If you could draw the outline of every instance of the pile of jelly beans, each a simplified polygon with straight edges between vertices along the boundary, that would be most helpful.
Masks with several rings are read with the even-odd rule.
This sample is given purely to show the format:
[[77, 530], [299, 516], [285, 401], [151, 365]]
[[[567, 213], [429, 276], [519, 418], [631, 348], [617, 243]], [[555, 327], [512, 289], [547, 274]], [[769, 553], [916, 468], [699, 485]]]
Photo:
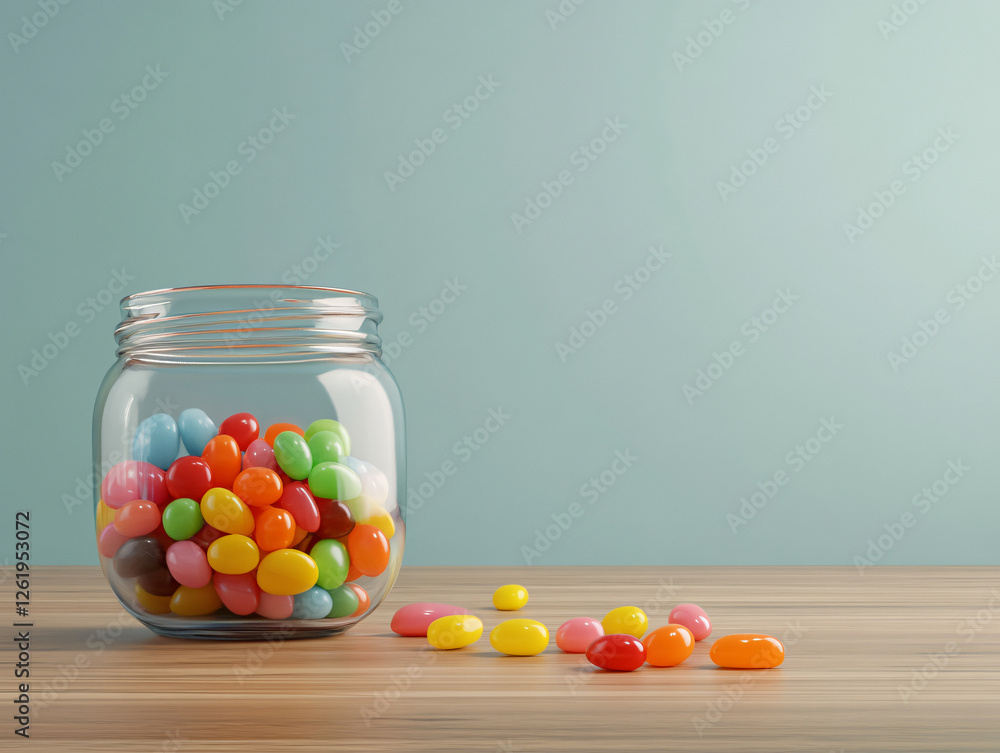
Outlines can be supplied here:
[[[114, 465], [103, 479], [97, 516], [99, 553], [108, 560], [118, 581], [133, 580], [134, 607], [150, 614], [200, 618], [224, 610], [236, 616], [310, 620], [358, 617], [367, 612], [372, 601], [357, 579], [381, 575], [388, 567], [396, 524], [386, 506], [390, 489], [383, 471], [352, 456], [350, 437], [345, 427], [333, 419], [316, 420], [304, 430], [289, 423], [272, 424], [261, 437], [258, 421], [250, 412], [231, 415], [218, 426], [199, 408], [182, 411], [177, 421], [164, 412], [150, 417], [137, 426], [132, 445], [132, 459]], [[178, 457], [182, 446], [189, 454]]]
[[[644, 611], [636, 606], [624, 606], [613, 609], [600, 621], [587, 617], [577, 617], [564, 622], [556, 632], [557, 647], [567, 653], [585, 654], [590, 663], [603, 670], [633, 671], [645, 664], [655, 667], [672, 667], [682, 663], [692, 655], [696, 641], [705, 640], [713, 630], [706, 612], [695, 604], [679, 604], [670, 612], [668, 624], [648, 632], [649, 620]], [[390, 626], [393, 631], [402, 636], [425, 636], [432, 647], [444, 650], [463, 648], [479, 641], [483, 632], [483, 621], [463, 608], [445, 604], [421, 602], [404, 606], [395, 613]], [[715, 640], [710, 650], [710, 658], [719, 668], [764, 669], [780, 666], [784, 659], [784, 647], [778, 639], [764, 634], [731, 634]], [[535, 620], [520, 618], [501, 622], [490, 632], [490, 643], [499, 653], [515, 656], [533, 656], [542, 653], [549, 644], [549, 631], [544, 624]], [[499, 587], [493, 595], [493, 606], [502, 611], [519, 610], [528, 603], [528, 592], [523, 586], [512, 584]]]

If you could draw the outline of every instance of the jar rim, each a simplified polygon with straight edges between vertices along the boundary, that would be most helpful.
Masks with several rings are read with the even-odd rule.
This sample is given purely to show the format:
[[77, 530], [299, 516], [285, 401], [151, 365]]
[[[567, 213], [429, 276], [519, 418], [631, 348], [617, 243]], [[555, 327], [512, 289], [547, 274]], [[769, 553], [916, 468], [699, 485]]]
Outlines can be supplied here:
[[377, 303], [375, 296], [367, 292], [347, 289], [319, 286], [289, 285], [280, 284], [233, 284], [184, 286], [147, 290], [125, 296], [119, 301], [122, 307], [129, 301], [151, 295], [197, 291], [220, 290], [267, 289], [311, 290], [350, 295], [361, 296]]

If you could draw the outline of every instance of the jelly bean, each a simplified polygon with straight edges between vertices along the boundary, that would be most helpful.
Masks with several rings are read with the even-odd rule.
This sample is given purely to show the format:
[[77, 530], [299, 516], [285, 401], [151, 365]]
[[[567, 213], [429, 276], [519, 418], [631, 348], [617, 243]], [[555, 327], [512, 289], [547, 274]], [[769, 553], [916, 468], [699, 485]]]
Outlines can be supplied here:
[[149, 417], [140, 423], [133, 438], [132, 449], [132, 455], [135, 460], [148, 462], [166, 471], [177, 457], [179, 451], [180, 443], [177, 424], [172, 417], [164, 413], [160, 413]]
[[634, 606], [623, 606], [612, 610], [606, 614], [602, 621], [602, 625], [606, 634], [627, 634], [641, 639], [648, 627], [648, 618], [643, 610]]
[[343, 585], [347, 577], [349, 566], [348, 551], [342, 543], [334, 539], [323, 539], [316, 542], [312, 547], [309, 553], [319, 568], [318, 586], [324, 589], [333, 589]]
[[640, 667], [646, 660], [646, 651], [642, 642], [636, 637], [630, 634], [606, 634], [593, 642], [586, 651], [586, 658], [592, 664], [602, 669], [620, 671], [632, 671]]
[[710, 648], [710, 658], [717, 665], [724, 668], [753, 669], [761, 669], [777, 667], [784, 661], [784, 648], [782, 643], [773, 636], [761, 634], [733, 634], [717, 639]]
[[321, 521], [320, 513], [316, 501], [306, 485], [297, 481], [293, 481], [283, 486], [282, 494], [275, 506], [289, 512], [293, 517], [297, 525], [302, 527], [306, 532], [315, 532], [320, 527]]
[[166, 487], [173, 498], [188, 498], [199, 499], [212, 485], [211, 469], [208, 464], [203, 458], [195, 456], [184, 456], [174, 461], [166, 472]]
[[291, 616], [294, 606], [294, 597], [291, 595], [281, 595], [271, 594], [261, 591], [259, 601], [259, 605], [256, 611], [257, 614], [268, 619], [279, 620], [284, 620]]
[[370, 596], [364, 588], [356, 584], [351, 583], [346, 585], [357, 595], [359, 602], [358, 608], [350, 616], [354, 617], [363, 615], [369, 608], [371, 604]]
[[251, 413], [236, 413], [222, 421], [219, 428], [219, 434], [230, 436], [235, 439], [241, 451], [245, 451], [249, 446], [259, 435], [259, 423]]
[[311, 451], [305, 439], [294, 432], [286, 431], [280, 433], [275, 437], [273, 449], [276, 461], [281, 469], [291, 478], [297, 480], [302, 480], [307, 478], [313, 466]]
[[136, 582], [134, 589], [136, 600], [143, 611], [152, 614], [165, 614], [170, 612], [169, 606], [171, 599], [171, 595], [155, 595], [146, 591]]
[[240, 472], [235, 479], [233, 485], [233, 492], [249, 505], [260, 507], [272, 505], [280, 499], [282, 494], [282, 483], [276, 472], [266, 468], [254, 467]]
[[293, 543], [293, 547], [292, 547], [304, 552], [308, 552], [314, 542], [319, 540], [314, 534], [306, 533], [304, 537], [297, 543]]
[[353, 499], [341, 500], [349, 509], [355, 521], [365, 521], [377, 515], [379, 511], [384, 509], [372, 498], [362, 493]]
[[304, 436], [307, 441], [311, 439], [316, 433], [323, 431], [329, 431], [339, 435], [346, 455], [350, 455], [351, 447], [350, 437], [346, 429], [337, 421], [330, 419], [322, 419], [312, 422], [306, 430]]
[[380, 575], [387, 567], [390, 557], [390, 549], [388, 541], [382, 531], [374, 526], [366, 525], [357, 525], [347, 537], [347, 544], [350, 561], [362, 575], [371, 576]]
[[395, 525], [391, 515], [382, 508], [379, 508], [366, 519], [360, 522], [366, 525], [373, 525], [383, 532], [387, 539], [391, 539], [395, 532]]
[[319, 570], [314, 560], [303, 552], [293, 549], [282, 549], [268, 553], [261, 561], [257, 570], [257, 582], [263, 591], [279, 595], [294, 595], [303, 592], [316, 585], [319, 575]]
[[704, 610], [694, 603], [679, 604], [671, 610], [668, 618], [670, 623], [682, 625], [690, 630], [696, 641], [705, 640], [711, 633], [712, 628], [708, 617]]
[[352, 499], [361, 493], [361, 483], [356, 473], [347, 466], [333, 462], [324, 462], [316, 465], [308, 474], [308, 485], [313, 494], [317, 497], [342, 500]]
[[271, 507], [262, 509], [256, 520], [253, 537], [261, 551], [274, 551], [280, 549], [290, 548], [293, 544], [296, 526], [291, 514], [284, 510]]
[[211, 468], [212, 484], [217, 487], [230, 489], [236, 477], [242, 469], [242, 456], [236, 440], [226, 435], [217, 435], [208, 442], [203, 451], [202, 456]]
[[294, 607], [291, 615], [291, 619], [322, 619], [327, 617], [333, 607], [333, 598], [329, 592], [318, 586], [314, 586], [306, 591], [294, 596]]
[[205, 447], [212, 438], [217, 435], [218, 431], [214, 423], [205, 412], [199, 409], [186, 409], [180, 413], [177, 423], [181, 440], [188, 453], [193, 456], [201, 456]]
[[250, 572], [257, 566], [260, 560], [260, 551], [258, 545], [250, 538], [244, 535], [236, 534], [223, 536], [215, 541], [209, 546], [206, 554], [208, 563], [214, 571], [227, 574], [241, 574]]
[[219, 530], [231, 534], [241, 534], [248, 537], [254, 530], [254, 519], [247, 506], [233, 492], [223, 488], [216, 487], [209, 490], [202, 498], [200, 506], [200, 511], [206, 523]]
[[181, 616], [201, 616], [211, 614], [218, 610], [223, 605], [213, 585], [210, 583], [206, 586], [197, 589], [184, 586], [179, 587], [171, 598], [169, 606], [172, 612]]
[[296, 525], [291, 545], [291, 547], [295, 547], [304, 540], [306, 537], [311, 535], [304, 529]]
[[359, 571], [353, 562], [349, 566], [346, 582], [349, 583], [355, 581], [363, 575], [360, 570]]
[[678, 624], [670, 624], [651, 631], [643, 638], [642, 643], [646, 650], [646, 660], [650, 665], [660, 667], [670, 667], [679, 664], [687, 659], [693, 653], [695, 641], [691, 631], [687, 628]]
[[359, 599], [357, 594], [349, 585], [345, 584], [335, 589], [329, 590], [328, 592], [332, 600], [332, 606], [326, 618], [334, 619], [351, 616], [359, 607]]
[[571, 618], [562, 624], [557, 631], [556, 644], [563, 651], [569, 653], [585, 653], [591, 644], [597, 639], [605, 635], [603, 627], [600, 621], [585, 617]]
[[347, 457], [344, 461], [360, 478], [362, 486], [362, 493], [370, 497], [380, 505], [385, 503], [388, 497], [389, 487], [386, 475], [379, 469], [370, 463], [364, 462], [352, 457]]
[[162, 515], [162, 524], [167, 535], [174, 540], [186, 540], [194, 536], [202, 529], [204, 522], [200, 509], [200, 504], [193, 499], [179, 498], [169, 503], [164, 509]]
[[95, 513], [97, 524], [97, 529], [100, 530], [104, 529], [109, 524], [113, 523], [115, 511], [104, 504], [103, 500], [99, 500]]
[[493, 594], [492, 600], [495, 608], [502, 611], [514, 611], [519, 610], [527, 604], [528, 600], [528, 592], [523, 586], [512, 584], [498, 587]]
[[461, 648], [473, 644], [481, 638], [483, 630], [483, 623], [479, 618], [469, 615], [452, 615], [439, 618], [433, 621], [428, 628], [427, 637], [429, 644], [437, 649], [448, 650]]
[[213, 578], [213, 585], [223, 605], [231, 612], [237, 615], [243, 616], [251, 614], [258, 610], [260, 602], [261, 591], [256, 582], [255, 574], [249, 572], [240, 574], [231, 574], [216, 572]]
[[397, 610], [391, 620], [390, 629], [401, 636], [419, 636], [426, 637], [429, 625], [438, 618], [450, 615], [468, 615], [469, 611], [461, 607], [446, 604], [425, 602], [419, 602], [404, 606]]
[[262, 439], [255, 439], [249, 446], [244, 454], [242, 464], [242, 470], [246, 471], [247, 469], [256, 467], [269, 469], [278, 473], [280, 469], [274, 457], [273, 450], [269, 444]]
[[537, 621], [523, 618], [504, 621], [497, 625], [490, 633], [490, 642], [494, 649], [505, 654], [517, 656], [531, 656], [539, 654], [547, 647], [549, 640], [549, 634], [546, 626]]
[[161, 517], [160, 509], [151, 502], [143, 500], [135, 500], [127, 503], [117, 510], [114, 521], [114, 526], [122, 535], [130, 538], [150, 534], [160, 525]]
[[162, 568], [166, 563], [164, 548], [156, 538], [147, 536], [129, 539], [120, 546], [115, 555], [113, 561], [114, 572], [122, 578], [135, 577]]
[[349, 508], [345, 503], [338, 500], [322, 499], [317, 499], [315, 503], [320, 517], [320, 523], [314, 531], [318, 538], [341, 538], [348, 535], [355, 527], [356, 521]]
[[138, 499], [145, 499], [159, 506], [165, 506], [171, 498], [165, 483], [165, 474], [163, 470], [149, 463], [134, 461], [124, 461], [113, 466], [102, 481], [101, 492], [101, 499], [108, 508], [117, 509], [126, 503]]
[[304, 437], [304, 431], [296, 425], [291, 423], [275, 423], [268, 428], [264, 436], [264, 440], [268, 445], [273, 446], [274, 441], [278, 434], [286, 431], [290, 431]]
[[173, 578], [168, 569], [165, 567], [154, 571], [141, 575], [136, 578], [136, 584], [152, 595], [159, 596], [170, 596], [181, 585], [177, 580]]
[[[194, 542], [205, 551], [211, 543], [227, 534], [209, 525], [205, 524], [198, 533], [189, 539]], [[200, 516], [200, 507], [199, 514]]]
[[166, 550], [166, 565], [170, 573], [181, 585], [196, 589], [204, 587], [212, 580], [212, 569], [209, 564], [204, 550], [192, 541], [177, 541]]
[[112, 523], [103, 528], [98, 538], [98, 549], [100, 554], [105, 557], [110, 558], [114, 557], [118, 550], [129, 539], [117, 531]]
[[307, 441], [312, 457], [313, 464], [315, 465], [321, 462], [341, 462], [345, 456], [344, 448], [340, 436], [333, 432], [321, 431], [316, 433]]

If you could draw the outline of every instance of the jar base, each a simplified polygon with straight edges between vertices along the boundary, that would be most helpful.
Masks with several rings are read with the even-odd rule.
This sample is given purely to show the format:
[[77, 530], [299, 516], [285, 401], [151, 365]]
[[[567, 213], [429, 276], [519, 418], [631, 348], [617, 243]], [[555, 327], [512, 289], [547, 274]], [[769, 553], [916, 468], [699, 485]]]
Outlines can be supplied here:
[[266, 641], [274, 643], [286, 640], [320, 638], [342, 634], [354, 625], [346, 625], [334, 627], [312, 628], [278, 624], [265, 631], [256, 625], [241, 629], [237, 626], [208, 628], [201, 628], [188, 626], [169, 627], [142, 622], [144, 626], [161, 637], [188, 639], [254, 642]]

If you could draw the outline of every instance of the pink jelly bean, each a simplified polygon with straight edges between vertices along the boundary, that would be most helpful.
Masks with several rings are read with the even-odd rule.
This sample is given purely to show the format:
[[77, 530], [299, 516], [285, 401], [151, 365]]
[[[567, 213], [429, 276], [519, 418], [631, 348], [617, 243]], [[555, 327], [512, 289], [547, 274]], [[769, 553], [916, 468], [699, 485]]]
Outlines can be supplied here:
[[283, 486], [282, 496], [273, 506], [286, 510], [294, 519], [296, 524], [304, 530], [311, 533], [318, 530], [321, 522], [320, 511], [312, 494], [306, 485], [300, 482], [289, 482]]
[[166, 476], [163, 470], [147, 462], [130, 460], [121, 462], [113, 466], [103, 480], [101, 487], [101, 498], [109, 508], [116, 509], [133, 500], [148, 500], [161, 507], [169, 503], [171, 498], [166, 486]]
[[212, 581], [212, 570], [209, 564], [204, 550], [194, 542], [189, 540], [173, 542], [166, 551], [166, 563], [171, 575], [182, 585], [192, 588], [202, 588]]
[[242, 471], [252, 467], [263, 467], [277, 472], [281, 471], [275, 459], [272, 447], [263, 439], [255, 439], [248, 446], [243, 457], [242, 466]]
[[117, 531], [113, 524], [108, 524], [100, 533], [98, 539], [98, 549], [100, 554], [105, 557], [110, 558], [114, 557], [120, 547], [130, 538]]
[[258, 609], [262, 591], [257, 584], [255, 572], [236, 574], [215, 573], [213, 580], [213, 584], [218, 595], [227, 609], [237, 615], [249, 615]]
[[712, 629], [710, 621], [704, 610], [696, 604], [684, 603], [676, 606], [669, 614], [669, 623], [681, 625], [689, 629], [696, 641], [700, 641], [708, 637], [711, 633]]
[[563, 651], [569, 653], [585, 653], [592, 643], [597, 639], [604, 636], [605, 632], [601, 621], [585, 617], [577, 617], [564, 622], [558, 629], [556, 637], [556, 645]]
[[294, 597], [290, 595], [276, 595], [261, 591], [259, 599], [259, 604], [256, 610], [257, 614], [268, 619], [279, 620], [286, 619], [290, 617], [294, 608]]
[[133, 500], [125, 504], [116, 510], [113, 525], [118, 532], [127, 538], [142, 536], [152, 533], [159, 527], [161, 520], [160, 508], [151, 502], [144, 500]]
[[429, 625], [435, 620], [441, 617], [453, 615], [465, 615], [469, 614], [468, 610], [460, 607], [438, 603], [421, 602], [407, 605], [397, 610], [391, 621], [390, 627], [393, 632], [403, 636], [421, 636], [426, 637]]

